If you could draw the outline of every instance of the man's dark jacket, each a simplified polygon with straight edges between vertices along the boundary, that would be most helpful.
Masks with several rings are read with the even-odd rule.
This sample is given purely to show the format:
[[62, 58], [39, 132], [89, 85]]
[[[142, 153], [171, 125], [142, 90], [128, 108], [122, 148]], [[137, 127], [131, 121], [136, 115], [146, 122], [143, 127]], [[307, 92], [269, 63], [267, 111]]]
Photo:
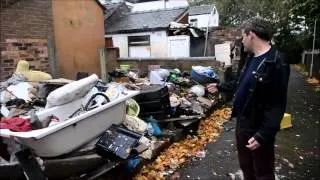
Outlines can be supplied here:
[[[268, 55], [254, 73], [254, 76], [252, 84], [249, 90], [250, 92], [245, 102], [245, 104], [242, 108], [239, 113], [233, 112], [232, 116], [237, 118], [237, 132], [247, 133], [254, 137], [260, 144], [274, 143], [276, 133], [277, 133], [280, 128], [280, 124], [286, 109], [288, 83], [290, 72], [290, 67], [285, 58], [284, 55], [272, 47]], [[239, 79], [218, 85], [219, 92], [235, 92], [242, 79]], [[241, 71], [244, 72], [248, 63], [246, 63]], [[252, 55], [247, 58], [246, 62], [253, 57]]]

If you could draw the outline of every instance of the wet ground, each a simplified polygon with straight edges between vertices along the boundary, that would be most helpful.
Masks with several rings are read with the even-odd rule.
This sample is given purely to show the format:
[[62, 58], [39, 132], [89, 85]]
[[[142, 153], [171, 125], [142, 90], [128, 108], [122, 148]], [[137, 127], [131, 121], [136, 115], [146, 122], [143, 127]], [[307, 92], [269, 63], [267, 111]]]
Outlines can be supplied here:
[[[291, 113], [293, 127], [282, 130], [278, 133], [276, 143], [276, 179], [320, 179], [320, 151], [319, 147], [320, 113], [320, 93], [314, 91], [314, 86], [307, 83], [304, 77], [292, 69], [289, 83], [287, 113]], [[186, 164], [177, 171], [174, 175], [180, 179], [242, 179], [242, 174], [238, 164], [234, 133], [234, 122], [231, 121], [225, 124], [226, 130], [222, 133], [220, 138], [215, 142], [207, 145], [206, 150], [206, 156], [200, 160], [192, 161]]]

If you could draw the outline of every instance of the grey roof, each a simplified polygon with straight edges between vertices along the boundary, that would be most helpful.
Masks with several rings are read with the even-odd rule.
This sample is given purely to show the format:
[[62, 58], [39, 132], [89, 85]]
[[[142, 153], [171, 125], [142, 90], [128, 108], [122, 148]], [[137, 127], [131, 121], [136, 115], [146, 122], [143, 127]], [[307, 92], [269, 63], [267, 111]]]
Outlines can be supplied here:
[[104, 5], [106, 9], [106, 12], [105, 19], [107, 19], [113, 15], [120, 6], [124, 5], [126, 4], [122, 2], [120, 3], [108, 3]]
[[210, 14], [212, 10], [214, 7], [214, 5], [205, 5], [203, 6], [198, 6], [190, 7], [188, 13], [189, 11], [189, 14], [190, 16], [195, 15], [206, 14]]
[[106, 34], [124, 33], [137, 32], [165, 29], [168, 28], [170, 22], [176, 21], [184, 12], [186, 12], [187, 8], [179, 8], [175, 9], [168, 9], [164, 10], [150, 11], [131, 13], [125, 14], [122, 16], [118, 18], [111, 18], [107, 20], [106, 21], [105, 26]]

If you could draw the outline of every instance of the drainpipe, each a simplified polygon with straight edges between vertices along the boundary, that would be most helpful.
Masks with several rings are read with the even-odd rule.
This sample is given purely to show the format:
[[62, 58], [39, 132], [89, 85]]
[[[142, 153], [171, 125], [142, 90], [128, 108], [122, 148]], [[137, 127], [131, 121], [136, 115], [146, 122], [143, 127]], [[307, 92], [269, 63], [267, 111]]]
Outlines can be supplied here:
[[315, 42], [316, 34], [316, 24], [317, 20], [315, 19], [314, 29], [313, 38], [313, 43], [312, 54], [311, 59], [310, 74], [309, 72], [310, 79], [312, 77], [313, 69], [314, 55]]
[[208, 19], [208, 21], [206, 31], [206, 38], [205, 42], [204, 55], [202, 56], [206, 56], [207, 47], [208, 39], [208, 34], [211, 17], [213, 16], [213, 10], [212, 10]]

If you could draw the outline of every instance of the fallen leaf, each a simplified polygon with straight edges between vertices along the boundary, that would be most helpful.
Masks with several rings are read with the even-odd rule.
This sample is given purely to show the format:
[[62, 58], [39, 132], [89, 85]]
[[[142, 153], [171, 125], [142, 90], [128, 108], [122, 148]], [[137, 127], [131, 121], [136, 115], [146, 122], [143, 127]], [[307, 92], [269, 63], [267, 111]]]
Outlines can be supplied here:
[[[184, 139], [179, 142], [174, 143], [167, 149], [158, 156], [154, 162], [147, 166], [143, 167], [141, 171], [137, 175], [134, 179], [137, 180], [145, 180], [142, 178], [155, 179], [165, 179], [164, 175], [165, 176], [172, 174], [174, 170], [191, 158], [198, 157], [203, 158], [206, 154], [204, 150], [205, 145], [210, 142], [215, 141], [222, 131], [223, 128], [222, 125], [225, 121], [229, 120], [231, 116], [231, 108], [223, 108], [217, 110], [207, 118], [200, 121], [198, 132], [198, 136], [191, 136], [189, 135]], [[172, 173], [167, 173], [171, 171]]]
[[319, 84], [320, 82], [318, 79], [314, 78], [308, 78], [307, 81], [308, 83], [313, 84]]

